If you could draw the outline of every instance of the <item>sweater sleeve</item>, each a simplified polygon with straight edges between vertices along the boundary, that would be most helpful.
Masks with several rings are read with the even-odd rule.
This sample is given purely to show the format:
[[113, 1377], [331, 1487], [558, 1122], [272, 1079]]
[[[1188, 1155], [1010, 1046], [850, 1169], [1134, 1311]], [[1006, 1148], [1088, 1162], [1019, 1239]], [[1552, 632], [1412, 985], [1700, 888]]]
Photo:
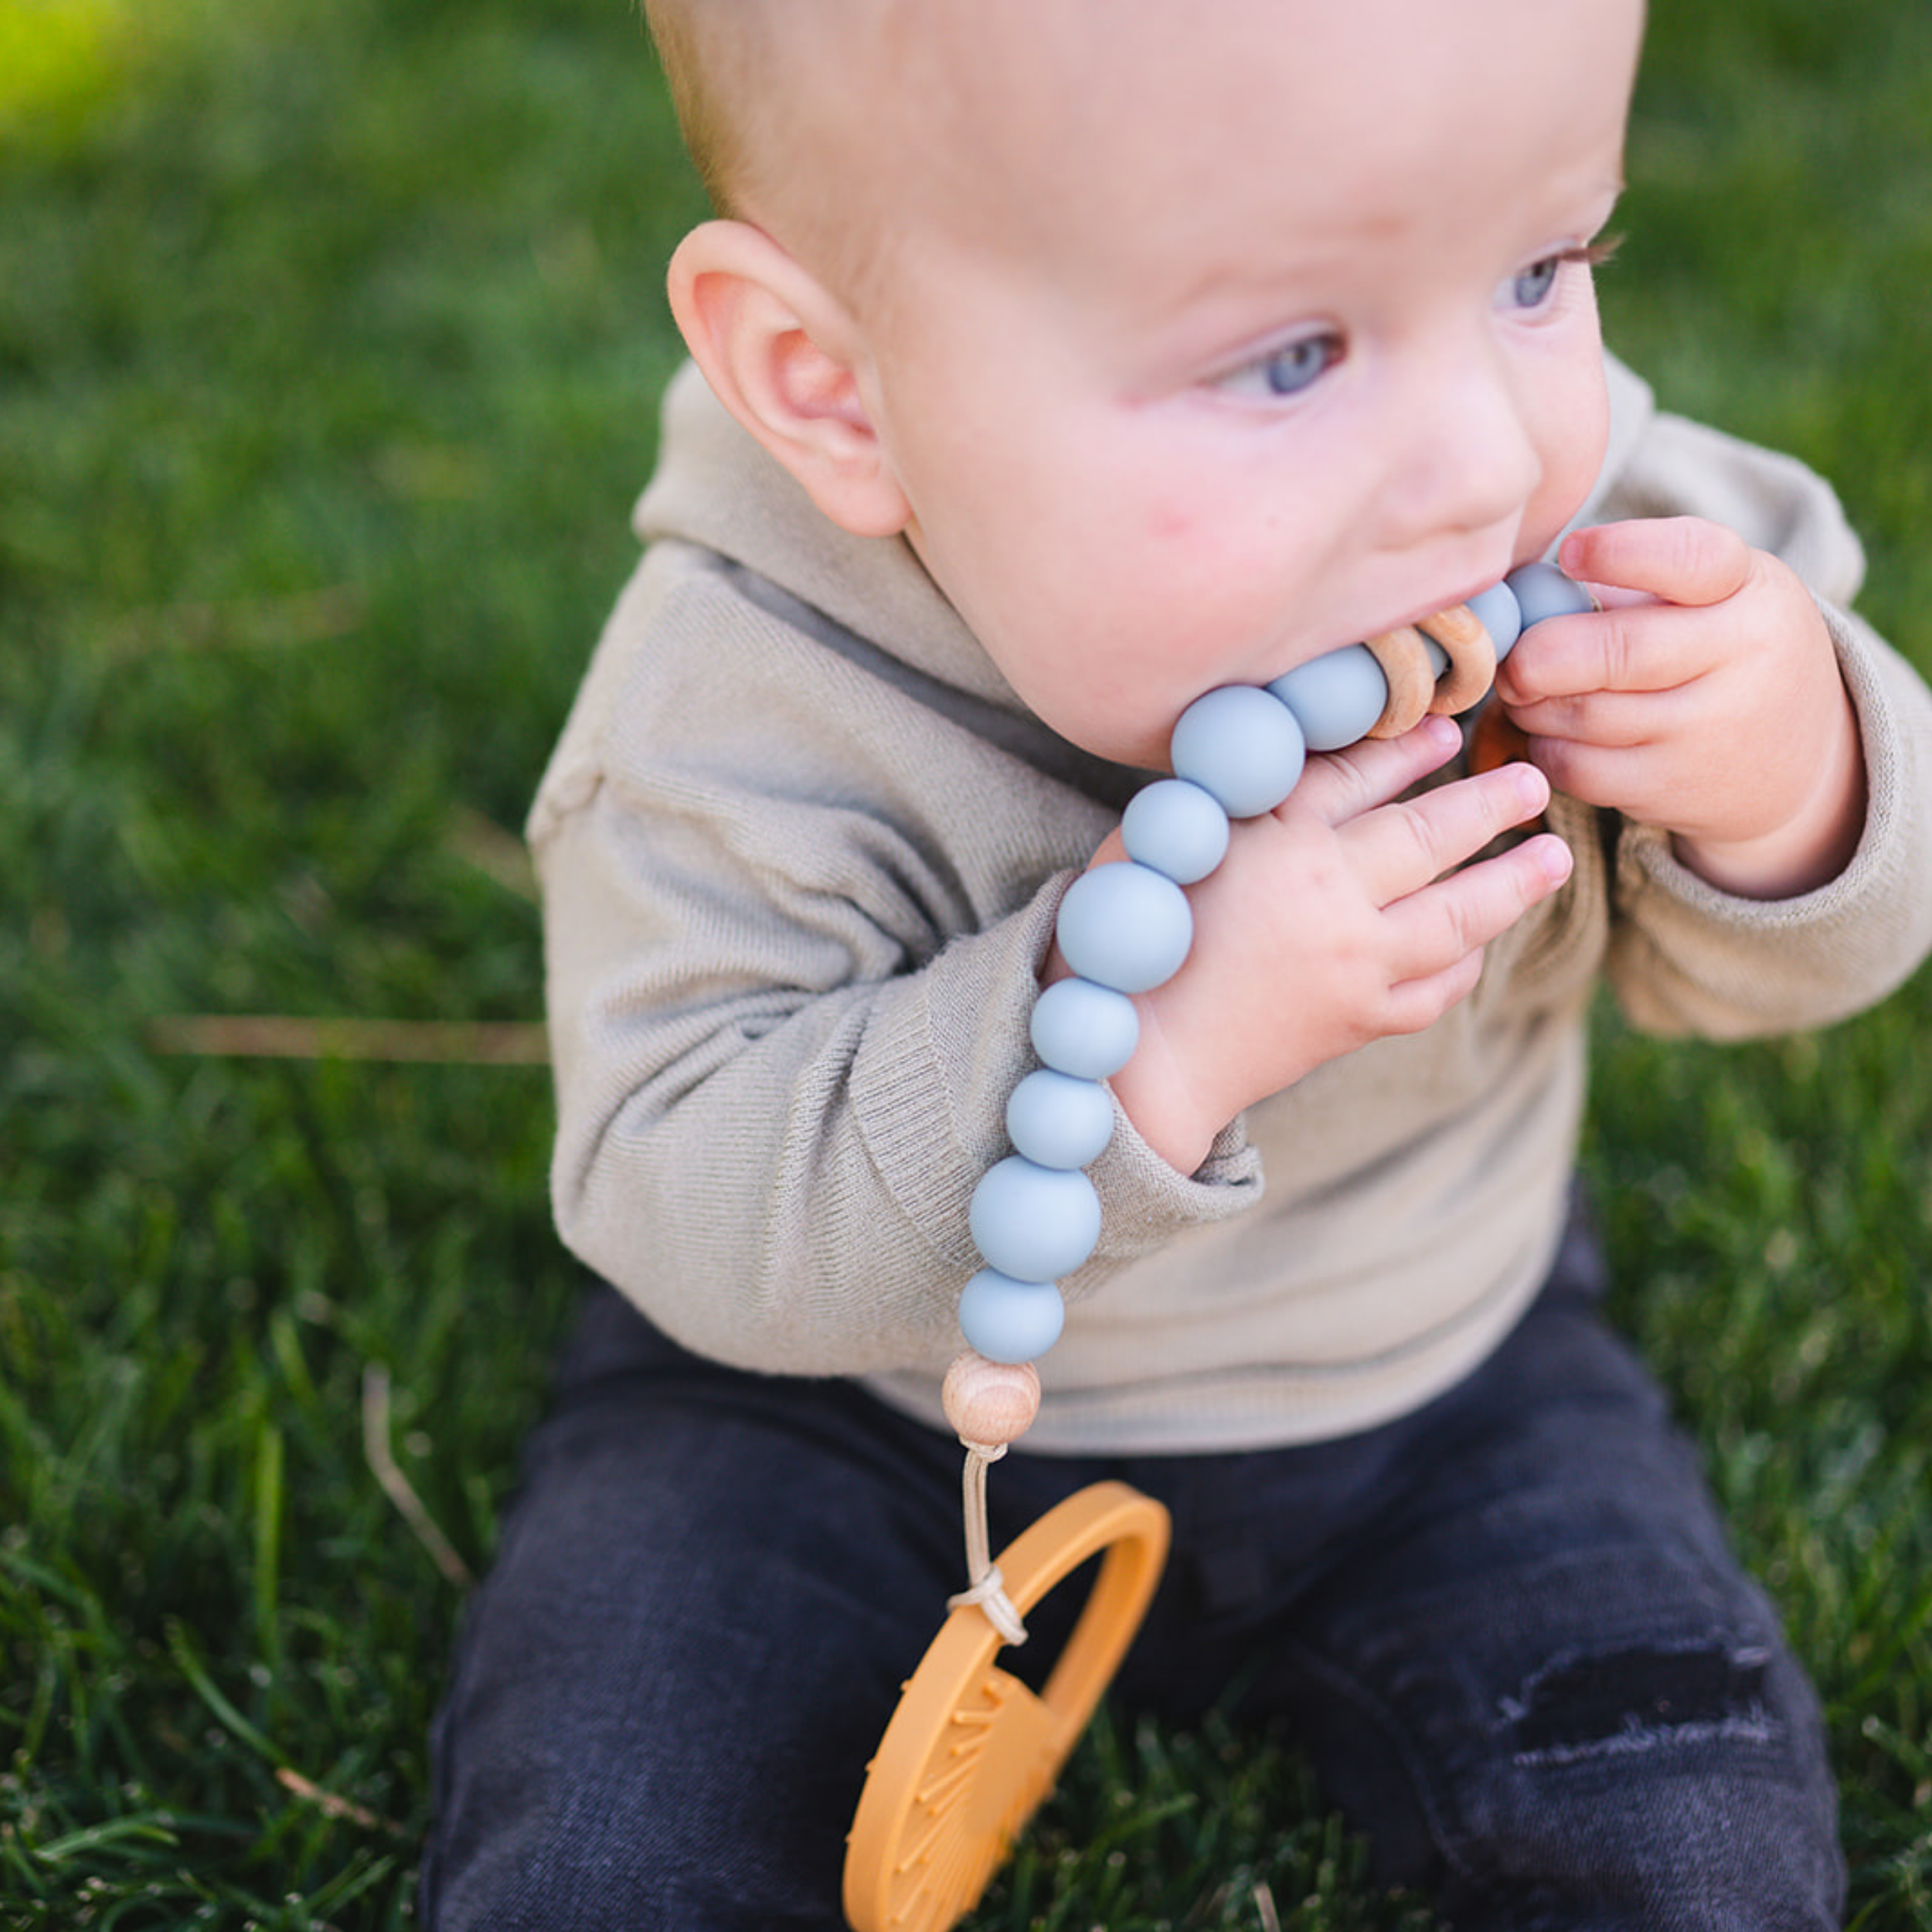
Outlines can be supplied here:
[[1604, 518], [1698, 514], [1724, 523], [1791, 565], [1819, 600], [1856, 713], [1868, 783], [1864, 832], [1845, 870], [1815, 891], [1782, 901], [1743, 900], [1713, 887], [1675, 859], [1667, 835], [1655, 826], [1624, 823], [1617, 839], [1607, 975], [1626, 1016], [1647, 1031], [1739, 1038], [1801, 1029], [1832, 1022], [1870, 1005], [1896, 988], [1932, 950], [1932, 696], [1915, 670], [1846, 610], [1862, 578], [1863, 556], [1829, 486], [1801, 464], [1674, 416], [1657, 416], [1600, 508]]
[[[941, 1364], [957, 1349], [956, 1300], [975, 1263], [966, 1209], [978, 1179], [1003, 1151], [1005, 1098], [1031, 1063], [1026, 1024], [1058, 903], [1077, 863], [1113, 822], [1109, 808], [976, 730], [733, 597], [701, 570], [665, 593], [648, 563], [608, 634], [532, 818], [544, 893], [548, 997], [559, 1114], [553, 1200], [565, 1242], [686, 1347], [747, 1368], [794, 1373], [844, 1373]], [[1125, 1132], [1093, 1170], [1104, 1201], [1107, 1247], [1068, 1287], [1073, 1293], [1182, 1226], [1236, 1213], [1259, 1187], [1253, 1155], [1231, 1136], [1196, 1178], [1176, 1176]]]

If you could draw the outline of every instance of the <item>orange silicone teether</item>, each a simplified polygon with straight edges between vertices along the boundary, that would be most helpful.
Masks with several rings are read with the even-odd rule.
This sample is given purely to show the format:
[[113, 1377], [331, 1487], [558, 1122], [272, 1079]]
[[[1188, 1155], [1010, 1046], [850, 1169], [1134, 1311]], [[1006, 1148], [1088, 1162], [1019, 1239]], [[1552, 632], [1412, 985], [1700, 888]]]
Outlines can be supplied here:
[[1022, 1614], [1089, 1558], [1106, 1553], [1077, 1625], [1039, 1696], [992, 1662], [1003, 1641], [978, 1605], [961, 1606], [948, 1617], [911, 1679], [871, 1764], [849, 1835], [844, 1877], [844, 1910], [855, 1932], [944, 1932], [972, 1907], [1027, 1819], [1045, 1797], [1138, 1628], [1159, 1579], [1170, 1538], [1167, 1511], [1124, 1483], [1104, 1482], [1077, 1492], [1027, 1529], [998, 1558], [1009, 1598]]

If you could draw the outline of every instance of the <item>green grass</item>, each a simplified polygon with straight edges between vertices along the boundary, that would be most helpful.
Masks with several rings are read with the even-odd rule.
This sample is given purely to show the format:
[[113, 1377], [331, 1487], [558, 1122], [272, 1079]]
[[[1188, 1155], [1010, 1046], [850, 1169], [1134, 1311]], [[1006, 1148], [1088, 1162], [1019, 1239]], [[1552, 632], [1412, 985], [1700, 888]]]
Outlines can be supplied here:
[[[157, 1018], [208, 1013], [514, 1023], [539, 1012], [537, 920], [477, 828], [515, 826], [631, 548], [624, 513], [651, 458], [655, 396], [676, 355], [659, 293], [662, 257], [696, 206], [635, 24], [617, 0], [196, 1], [158, 29], [116, 0], [0, 0], [0, 1923], [10, 1928], [389, 1927], [404, 1922], [427, 1802], [425, 1735], [461, 1592], [383, 1492], [363, 1451], [362, 1400], [372, 1365], [391, 1376], [394, 1454], [470, 1570], [481, 1569], [573, 1287], [544, 1203], [548, 1090], [534, 1066], [284, 1061], [163, 1052]], [[1927, 1314], [1932, 981], [1924, 975], [1880, 1011], [1821, 1037], [1726, 1053], [1627, 1039], [1606, 1019], [1590, 1158], [1629, 1280], [1620, 1311], [1682, 1399], [1750, 1560], [1772, 1580], [1827, 1699], [1862, 1927], [1932, 1927], [1932, 1327]], [[1623, 257], [1607, 277], [1611, 333], [1675, 403], [1804, 455], [1836, 479], [1871, 549], [1869, 612], [1923, 663], [1932, 662], [1932, 13], [1881, 0], [1664, 9], [1644, 90]], [[1102, 1727], [978, 1922], [985, 1927], [1400, 1927], [1420, 1922], [1414, 1901], [1378, 1900], [1292, 1757], [1253, 1741]]]

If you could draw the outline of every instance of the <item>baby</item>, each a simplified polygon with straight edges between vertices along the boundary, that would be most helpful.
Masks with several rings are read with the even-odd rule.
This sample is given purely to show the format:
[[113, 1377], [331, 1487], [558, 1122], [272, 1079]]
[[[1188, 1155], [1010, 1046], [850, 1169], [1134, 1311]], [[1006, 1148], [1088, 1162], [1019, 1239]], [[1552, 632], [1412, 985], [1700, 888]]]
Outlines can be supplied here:
[[1659, 1391], [1597, 1316], [1602, 1264], [1571, 1196], [1588, 1002], [1604, 978], [1638, 1026], [1723, 1037], [1816, 1026], [1882, 998], [1932, 947], [1932, 700], [1901, 660], [1845, 612], [1860, 560], [1828, 489], [1797, 465], [1665, 414], [1600, 346], [1590, 269], [1615, 204], [1642, 16], [1638, 0], [1223, 0], [1190, 9], [1136, 0], [652, 0], [651, 21], [718, 211], [675, 251], [670, 300], [695, 362], [668, 398], [662, 461], [638, 515], [649, 549], [599, 649], [535, 807], [560, 1115], [553, 1187], [564, 1238], [609, 1284], [594, 1291], [439, 1722], [440, 1817], [423, 1881], [436, 1927], [831, 1927], [863, 1767], [958, 1577], [957, 1456], [937, 1398], [974, 1254], [967, 1203], [995, 1160], [1069, 884], [1119, 854], [1117, 821], [1191, 701], [1431, 614], [1551, 554], [1603, 607], [1539, 625], [1499, 669], [1491, 704], [1523, 753], [1479, 771], [1447, 719], [1315, 758], [1286, 804], [1236, 826], [1226, 862], [1192, 889], [1193, 949], [1141, 1009], [1097, 1186], [1100, 1246], [1073, 1277], [1039, 1420], [994, 1485], [995, 1545], [1098, 1474], [1124, 1477], [1173, 1512], [1175, 1553], [1118, 1692], [1181, 1723], [1213, 1706], [1287, 1730], [1394, 1881], [1422, 1885], [1458, 1927], [1833, 1926], [1843, 1883], [1818, 1706], [1764, 1597], [1738, 1568]]

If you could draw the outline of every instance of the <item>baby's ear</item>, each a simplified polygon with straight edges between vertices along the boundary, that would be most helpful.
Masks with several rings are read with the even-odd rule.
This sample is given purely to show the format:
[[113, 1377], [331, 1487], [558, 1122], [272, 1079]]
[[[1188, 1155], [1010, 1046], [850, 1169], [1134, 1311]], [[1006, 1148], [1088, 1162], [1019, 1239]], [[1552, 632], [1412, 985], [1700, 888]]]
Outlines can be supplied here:
[[845, 306], [760, 228], [733, 219], [702, 223], [685, 236], [672, 257], [668, 281], [671, 308], [685, 341], [716, 393], [740, 423], [798, 479], [824, 513], [849, 532], [863, 536], [894, 535], [906, 526], [911, 513], [861, 396], [858, 373], [864, 353], [862, 332]]

